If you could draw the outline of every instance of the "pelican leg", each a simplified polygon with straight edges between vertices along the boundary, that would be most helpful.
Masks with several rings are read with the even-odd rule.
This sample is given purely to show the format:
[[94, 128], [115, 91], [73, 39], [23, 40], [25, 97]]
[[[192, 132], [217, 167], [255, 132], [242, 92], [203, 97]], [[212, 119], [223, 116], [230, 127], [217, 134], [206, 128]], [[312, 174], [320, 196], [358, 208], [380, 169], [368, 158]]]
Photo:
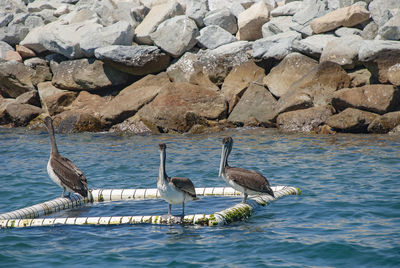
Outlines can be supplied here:
[[63, 191], [61, 197], [64, 198], [65, 196], [66, 188], [63, 188]]
[[182, 219], [184, 216], [185, 204], [183, 201], [182, 206]]
[[243, 197], [242, 203], [246, 203], [247, 197], [248, 195], [245, 193], [244, 192]]
[[171, 209], [172, 205], [170, 204], [169, 203], [168, 214], [170, 217], [171, 215]]

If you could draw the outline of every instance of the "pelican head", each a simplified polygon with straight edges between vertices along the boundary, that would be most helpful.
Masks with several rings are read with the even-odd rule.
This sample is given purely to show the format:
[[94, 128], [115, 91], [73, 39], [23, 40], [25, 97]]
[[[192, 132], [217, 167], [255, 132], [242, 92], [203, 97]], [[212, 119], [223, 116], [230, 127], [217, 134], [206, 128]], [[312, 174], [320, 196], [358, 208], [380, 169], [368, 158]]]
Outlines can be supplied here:
[[160, 142], [159, 147], [160, 152], [165, 150], [166, 148], [166, 144], [165, 143], [161, 143]]
[[233, 140], [232, 137], [226, 137], [222, 139], [223, 148], [222, 146], [222, 148], [221, 159], [219, 173], [219, 178], [223, 174], [225, 167], [227, 164], [228, 157], [232, 149], [233, 144]]
[[43, 120], [44, 123], [48, 130], [49, 129], [50, 129], [52, 125], [53, 124], [52, 119], [50, 116], [46, 116]]

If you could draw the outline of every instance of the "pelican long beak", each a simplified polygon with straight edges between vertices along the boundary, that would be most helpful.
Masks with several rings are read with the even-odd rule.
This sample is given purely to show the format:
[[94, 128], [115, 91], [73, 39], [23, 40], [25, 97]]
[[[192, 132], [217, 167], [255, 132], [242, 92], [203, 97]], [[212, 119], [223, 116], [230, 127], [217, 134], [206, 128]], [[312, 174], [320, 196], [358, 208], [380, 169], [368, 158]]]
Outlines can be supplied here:
[[226, 154], [228, 150], [227, 151], [227, 146], [224, 144], [222, 148], [221, 156], [221, 160], [220, 164], [219, 173], [218, 177], [221, 177], [226, 163], [227, 154]]

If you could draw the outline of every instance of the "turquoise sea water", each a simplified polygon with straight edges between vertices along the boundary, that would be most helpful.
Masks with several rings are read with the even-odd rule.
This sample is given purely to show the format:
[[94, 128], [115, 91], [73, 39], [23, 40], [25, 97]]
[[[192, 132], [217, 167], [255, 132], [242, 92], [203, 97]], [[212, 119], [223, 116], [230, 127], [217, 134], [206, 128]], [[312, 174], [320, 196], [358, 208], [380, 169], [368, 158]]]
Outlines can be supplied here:
[[[167, 142], [167, 173], [171, 176], [188, 176], [197, 187], [224, 186], [224, 181], [217, 179], [222, 137], [229, 134], [234, 138], [234, 146], [230, 158], [231, 165], [258, 170], [270, 179], [271, 185], [287, 185], [299, 187], [303, 195], [284, 197], [265, 207], [258, 209], [254, 215], [244, 222], [218, 227], [137, 225], [109, 226], [63, 226], [0, 230], [0, 268], [12, 265], [18, 267], [211, 267], [400, 267], [400, 138], [383, 135], [285, 135], [269, 129], [241, 129], [210, 135], [180, 136], [161, 135], [153, 136], [121, 136], [108, 133], [57, 135], [59, 150], [81, 168], [87, 176], [91, 188], [155, 188], [159, 162], [157, 143]], [[46, 132], [27, 132], [23, 129], [0, 129], [0, 213], [32, 205], [58, 197], [63, 191], [48, 178], [46, 167], [49, 154], [49, 140]], [[102, 203], [58, 213], [57, 216], [78, 216], [97, 215], [101, 216], [167, 214], [167, 204], [161, 200]], [[187, 214], [218, 211], [241, 201], [241, 197], [207, 197], [188, 204], [186, 210]], [[174, 214], [180, 214], [180, 206], [172, 208]]]

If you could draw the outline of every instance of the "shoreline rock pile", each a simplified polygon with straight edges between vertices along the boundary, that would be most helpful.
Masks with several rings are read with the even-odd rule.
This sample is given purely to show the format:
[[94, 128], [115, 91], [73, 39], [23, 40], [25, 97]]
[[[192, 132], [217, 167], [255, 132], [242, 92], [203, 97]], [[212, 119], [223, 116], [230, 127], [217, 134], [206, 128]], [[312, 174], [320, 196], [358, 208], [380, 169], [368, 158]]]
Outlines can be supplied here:
[[284, 132], [307, 132], [330, 133], [340, 132], [363, 133], [398, 133], [400, 128], [400, 2], [396, 0], [176, 0], [5, 0], [0, 9], [0, 125], [12, 127], [27, 126], [31, 129], [44, 127], [39, 119], [47, 112], [53, 117], [56, 129], [60, 132], [101, 131], [144, 133], [195, 133], [212, 132], [239, 126], [275, 127]]

